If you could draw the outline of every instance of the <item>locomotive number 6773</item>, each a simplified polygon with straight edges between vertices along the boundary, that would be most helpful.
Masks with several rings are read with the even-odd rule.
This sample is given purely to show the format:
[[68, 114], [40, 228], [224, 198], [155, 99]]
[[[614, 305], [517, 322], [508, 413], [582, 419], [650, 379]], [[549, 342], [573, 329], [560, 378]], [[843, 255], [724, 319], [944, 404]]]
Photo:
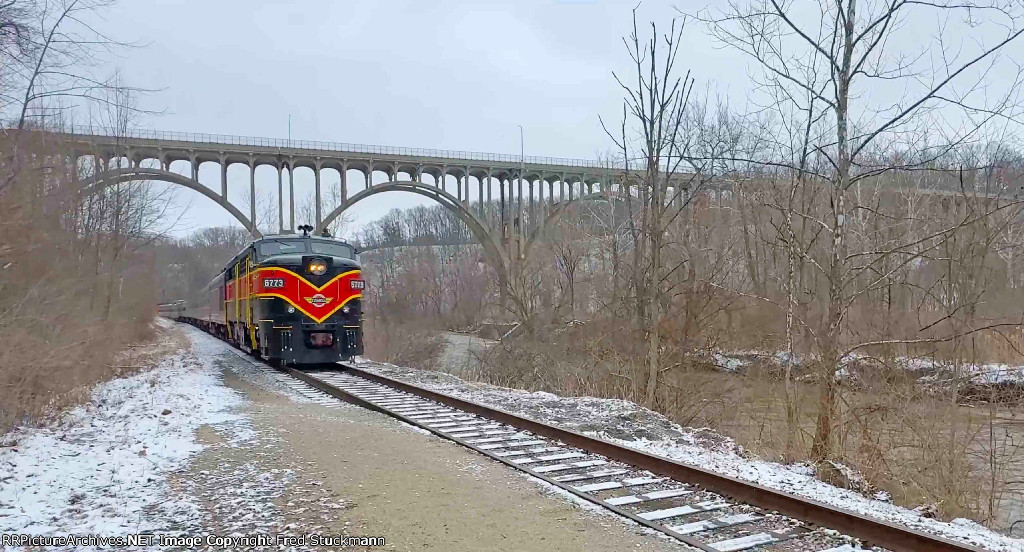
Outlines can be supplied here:
[[266, 236], [253, 242], [234, 257], [205, 289], [209, 304], [203, 309], [189, 309], [188, 316], [181, 317], [250, 352], [261, 355], [273, 364], [305, 365], [331, 363], [352, 358], [363, 351], [361, 298], [365, 286], [354, 247], [344, 241], [325, 237], [289, 235]]

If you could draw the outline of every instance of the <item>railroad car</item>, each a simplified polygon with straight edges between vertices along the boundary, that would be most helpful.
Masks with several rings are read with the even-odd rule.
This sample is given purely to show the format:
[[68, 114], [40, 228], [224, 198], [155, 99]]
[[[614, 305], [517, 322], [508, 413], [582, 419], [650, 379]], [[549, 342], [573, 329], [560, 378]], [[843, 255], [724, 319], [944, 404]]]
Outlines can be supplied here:
[[164, 317], [174, 319], [178, 319], [186, 315], [186, 300], [179, 300], [168, 303], [162, 303], [158, 304], [157, 309], [158, 314]]
[[341, 240], [331, 238], [289, 234], [268, 236], [254, 241], [234, 257], [203, 291], [207, 304], [186, 310], [186, 315], [180, 318], [232, 343], [242, 349], [265, 358], [273, 364], [307, 365], [332, 363], [349, 359], [363, 352], [361, 296], [365, 286], [355, 247]]

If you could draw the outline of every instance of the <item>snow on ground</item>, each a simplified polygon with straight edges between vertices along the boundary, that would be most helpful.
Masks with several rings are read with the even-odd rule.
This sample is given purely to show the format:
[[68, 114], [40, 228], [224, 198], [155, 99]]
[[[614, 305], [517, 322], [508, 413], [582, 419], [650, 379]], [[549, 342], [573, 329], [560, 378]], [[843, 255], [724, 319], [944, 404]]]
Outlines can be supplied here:
[[41, 535], [95, 534], [114, 535], [143, 532], [180, 533], [197, 525], [201, 507], [192, 499], [171, 492], [167, 478], [202, 448], [195, 438], [196, 430], [205, 423], [230, 430], [231, 438], [246, 439], [245, 420], [229, 411], [243, 399], [222, 384], [220, 370], [208, 362], [211, 344], [200, 340], [193, 343], [193, 348], [163, 358], [154, 369], [98, 385], [92, 392], [91, 401], [69, 412], [56, 421], [42, 428], [21, 428], [6, 437], [17, 445], [0, 449], [0, 532]]
[[990, 530], [970, 520], [958, 519], [948, 522], [925, 518], [915, 511], [828, 484], [815, 478], [812, 470], [806, 464], [786, 465], [749, 458], [735, 442], [710, 430], [681, 427], [659, 414], [622, 400], [587, 397], [561, 397], [547, 392], [529, 392], [464, 381], [446, 373], [396, 367], [392, 365], [363, 361], [358, 367], [430, 389], [607, 440], [722, 474], [757, 483], [766, 487], [813, 499], [831, 505], [996, 551], [1024, 551], [1024, 539], [1014, 539]]
[[[921, 374], [920, 381], [925, 382], [944, 381], [958, 376], [978, 385], [1024, 385], [1024, 365], [1016, 366], [1002, 363], [968, 364], [953, 366], [946, 362], [924, 357], [896, 357], [888, 361], [893, 368]], [[790, 355], [785, 352], [773, 352], [754, 350], [745, 351], [715, 352], [709, 356], [710, 364], [723, 371], [735, 372], [750, 366], [756, 361], [772, 363], [779, 366], [793, 365], [800, 366], [812, 361], [812, 357], [805, 355]], [[859, 353], [852, 353], [845, 356], [842, 361], [845, 366], [838, 371], [840, 376], [849, 376], [848, 366], [855, 363], [881, 366], [881, 360]]]

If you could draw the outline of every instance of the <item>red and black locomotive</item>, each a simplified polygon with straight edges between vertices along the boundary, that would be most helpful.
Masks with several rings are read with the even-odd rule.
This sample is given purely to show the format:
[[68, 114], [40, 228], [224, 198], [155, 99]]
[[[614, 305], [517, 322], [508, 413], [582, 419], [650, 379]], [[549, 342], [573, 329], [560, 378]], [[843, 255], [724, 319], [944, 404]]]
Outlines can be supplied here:
[[332, 363], [363, 354], [361, 300], [364, 287], [355, 247], [341, 240], [325, 237], [278, 235], [257, 239], [235, 256], [204, 290], [209, 305], [196, 309], [187, 308], [184, 316], [179, 317], [274, 363], [296, 365]]

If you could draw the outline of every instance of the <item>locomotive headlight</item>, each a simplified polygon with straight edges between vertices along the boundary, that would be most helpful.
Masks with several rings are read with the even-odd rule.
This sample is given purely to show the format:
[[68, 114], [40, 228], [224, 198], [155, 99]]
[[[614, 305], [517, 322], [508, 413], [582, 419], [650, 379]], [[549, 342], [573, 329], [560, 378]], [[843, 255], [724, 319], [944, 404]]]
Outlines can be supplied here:
[[315, 275], [321, 275], [325, 273], [327, 269], [326, 261], [316, 259], [311, 261], [308, 266], [309, 272]]
[[287, 312], [290, 314], [291, 314], [295, 313], [295, 309], [296, 310], [294, 306], [289, 305], [287, 308]]
[[351, 312], [351, 308], [347, 305], [342, 308], [342, 312], [345, 314], [349, 314]]

